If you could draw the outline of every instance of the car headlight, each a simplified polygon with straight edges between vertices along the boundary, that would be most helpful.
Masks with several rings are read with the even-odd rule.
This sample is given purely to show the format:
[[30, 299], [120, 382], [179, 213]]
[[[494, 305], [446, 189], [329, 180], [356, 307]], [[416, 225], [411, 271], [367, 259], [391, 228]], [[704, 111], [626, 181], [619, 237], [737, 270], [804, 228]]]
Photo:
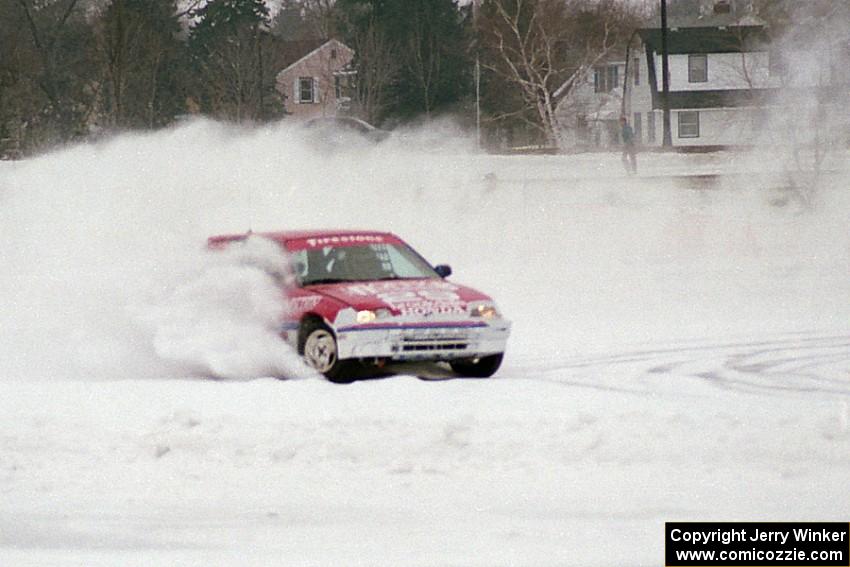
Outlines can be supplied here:
[[359, 324], [369, 324], [379, 319], [383, 319], [391, 315], [389, 309], [378, 309], [377, 311], [369, 310], [361, 310], [356, 313], [356, 322]]
[[486, 319], [492, 319], [499, 318], [500, 315], [496, 307], [493, 303], [484, 302], [480, 303], [475, 303], [470, 305], [470, 315], [473, 317], [478, 317]]
[[371, 310], [361, 310], [356, 313], [356, 322], [359, 324], [367, 324], [372, 322], [376, 320], [377, 316], [375, 312]]

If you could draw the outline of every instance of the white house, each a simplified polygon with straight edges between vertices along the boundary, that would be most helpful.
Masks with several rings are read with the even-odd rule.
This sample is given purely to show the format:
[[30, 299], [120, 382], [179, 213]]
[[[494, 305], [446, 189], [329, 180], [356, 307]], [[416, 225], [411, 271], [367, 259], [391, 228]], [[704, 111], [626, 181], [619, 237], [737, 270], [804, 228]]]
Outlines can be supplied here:
[[[849, 51], [846, 43], [826, 48], [812, 48], [808, 37], [805, 42], [783, 40], [782, 45], [769, 35], [769, 29], [736, 4], [735, 0], [700, 0], [699, 11], [693, 18], [670, 22], [667, 35], [670, 124], [672, 145], [680, 147], [710, 147], [750, 145], [764, 142], [765, 127], [770, 119], [794, 109], [823, 103], [825, 94], [837, 90], [845, 95], [828, 101], [830, 113], [847, 113], [850, 92]], [[606, 146], [618, 142], [616, 121], [621, 113], [628, 118], [640, 143], [645, 147], [660, 146], [663, 140], [661, 29], [639, 29], [638, 38], [626, 55], [617, 56], [597, 68], [571, 101], [563, 101], [559, 108], [559, 116], [564, 132], [565, 146]]]
[[561, 99], [556, 108], [556, 113], [561, 130], [559, 136], [561, 147], [579, 149], [610, 146], [619, 142], [619, 117], [622, 111], [623, 82], [627, 71], [624, 58], [620, 54], [594, 67], [572, 91], [569, 95]]

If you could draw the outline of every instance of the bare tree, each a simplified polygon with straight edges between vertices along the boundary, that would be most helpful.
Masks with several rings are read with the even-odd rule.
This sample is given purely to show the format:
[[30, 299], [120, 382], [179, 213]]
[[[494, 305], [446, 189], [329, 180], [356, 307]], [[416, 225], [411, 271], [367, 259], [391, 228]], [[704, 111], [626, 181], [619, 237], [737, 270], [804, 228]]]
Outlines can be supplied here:
[[58, 0], [51, 2], [37, 2], [33, 0], [17, 0], [14, 6], [8, 6], [12, 17], [19, 17], [28, 34], [27, 44], [30, 66], [19, 70], [38, 88], [38, 98], [43, 98], [42, 107], [37, 113], [40, 131], [48, 138], [44, 142], [66, 140], [84, 132], [94, 105], [97, 86], [93, 80], [90, 62], [91, 50], [91, 33], [85, 21], [84, 7], [76, 0]]
[[421, 93], [422, 106], [427, 116], [430, 116], [435, 88], [440, 76], [442, 59], [438, 36], [433, 31], [428, 20], [429, 12], [418, 2], [413, 8], [412, 22], [406, 48], [411, 71], [417, 82]]
[[613, 0], [604, 0], [591, 4], [581, 0], [485, 0], [481, 5], [478, 29], [482, 50], [482, 67], [500, 78], [519, 93], [525, 108], [503, 109], [502, 116], [528, 117], [527, 111], [532, 110], [530, 123], [539, 130], [548, 144], [557, 145], [560, 128], [556, 108], [559, 101], [568, 96], [586, 77], [595, 64], [607, 57], [617, 46], [622, 45], [636, 25], [630, 9], [623, 3]]
[[177, 110], [175, 100], [178, 96], [175, 73], [168, 73], [169, 66], [174, 67], [180, 46], [176, 37], [180, 29], [176, 5], [170, 0], [160, 0], [154, 4], [146, 0], [114, 0], [99, 16], [95, 23], [96, 50], [103, 77], [103, 112], [106, 123], [114, 127], [152, 127], [166, 122], [171, 119]]
[[391, 92], [390, 88], [399, 70], [399, 58], [386, 33], [371, 20], [366, 26], [355, 32], [353, 37], [357, 71], [354, 107], [355, 112], [371, 123], [380, 123], [390, 101]]

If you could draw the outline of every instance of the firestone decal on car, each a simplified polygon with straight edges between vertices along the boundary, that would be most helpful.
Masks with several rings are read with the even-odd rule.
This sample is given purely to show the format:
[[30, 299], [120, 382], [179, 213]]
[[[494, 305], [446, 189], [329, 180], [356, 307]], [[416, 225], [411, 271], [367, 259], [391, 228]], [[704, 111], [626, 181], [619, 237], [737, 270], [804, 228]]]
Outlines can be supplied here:
[[339, 236], [334, 236], [318, 238], [307, 238], [306, 243], [311, 247], [320, 247], [328, 245], [359, 243], [381, 243], [385, 242], [384, 237], [379, 235], [341, 235]]

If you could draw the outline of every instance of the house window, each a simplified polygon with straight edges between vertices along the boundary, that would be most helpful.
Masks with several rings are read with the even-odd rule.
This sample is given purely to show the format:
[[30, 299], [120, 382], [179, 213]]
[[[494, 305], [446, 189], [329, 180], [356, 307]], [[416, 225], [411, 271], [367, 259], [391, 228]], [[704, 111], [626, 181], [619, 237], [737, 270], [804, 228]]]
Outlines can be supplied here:
[[647, 115], [647, 141], [650, 143], [654, 143], [656, 140], [656, 132], [655, 113], [651, 111], [646, 113]]
[[617, 88], [619, 80], [618, 74], [619, 68], [615, 65], [611, 65], [607, 66], [597, 67], [594, 70], [594, 82], [595, 92], [600, 93], [607, 93]]
[[708, 78], [707, 59], [707, 55], [703, 54], [692, 54], [688, 56], [688, 80], [690, 83], [707, 82]]
[[635, 57], [633, 60], [633, 68], [634, 86], [640, 86], [640, 65], [639, 67], [640, 59]]
[[640, 143], [642, 139], [642, 126], [641, 115], [638, 111], [633, 114], [633, 128], [634, 138], [636, 143]]
[[678, 138], [697, 138], [700, 136], [699, 111], [682, 111], [678, 113]]
[[330, 53], [330, 58], [333, 59], [337, 59], [337, 51], [336, 49], [332, 49]]
[[316, 96], [314, 85], [314, 79], [311, 77], [299, 77], [297, 84], [298, 91], [296, 94], [296, 100], [300, 103], [312, 103], [316, 102]]

